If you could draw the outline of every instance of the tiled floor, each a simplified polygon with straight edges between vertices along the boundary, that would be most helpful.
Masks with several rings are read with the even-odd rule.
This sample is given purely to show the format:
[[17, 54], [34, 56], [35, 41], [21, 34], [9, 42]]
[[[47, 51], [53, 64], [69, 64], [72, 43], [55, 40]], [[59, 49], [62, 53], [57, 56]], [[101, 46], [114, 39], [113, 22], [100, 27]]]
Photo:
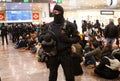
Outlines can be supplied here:
[[[48, 81], [49, 70], [47, 69], [45, 64], [43, 63], [37, 62], [37, 58], [32, 54], [30, 52], [23, 49], [14, 49], [14, 44], [9, 41], [9, 45], [1, 45], [1, 41], [0, 42], [0, 76], [2, 80], [3, 81]], [[89, 69], [83, 66], [84, 74], [80, 76], [75, 77], [76, 80], [74, 81], [120, 81], [120, 77], [114, 80], [108, 80], [101, 78], [100, 77], [91, 75], [91, 72], [93, 72], [93, 69]], [[64, 80], [64, 76], [61, 66], [59, 69], [58, 80], [56, 81], [66, 81]], [[1, 40], [1, 37], [0, 39]]]

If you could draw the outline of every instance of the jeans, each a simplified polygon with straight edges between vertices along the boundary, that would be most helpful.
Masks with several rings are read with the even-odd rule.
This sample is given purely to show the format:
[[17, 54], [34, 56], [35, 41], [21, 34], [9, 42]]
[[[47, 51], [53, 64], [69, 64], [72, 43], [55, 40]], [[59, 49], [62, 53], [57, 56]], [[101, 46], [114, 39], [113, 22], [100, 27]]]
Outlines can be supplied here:
[[85, 66], [87, 66], [91, 64], [92, 64], [96, 65], [96, 61], [94, 57], [95, 56], [92, 56], [85, 58], [85, 63], [84, 61]]

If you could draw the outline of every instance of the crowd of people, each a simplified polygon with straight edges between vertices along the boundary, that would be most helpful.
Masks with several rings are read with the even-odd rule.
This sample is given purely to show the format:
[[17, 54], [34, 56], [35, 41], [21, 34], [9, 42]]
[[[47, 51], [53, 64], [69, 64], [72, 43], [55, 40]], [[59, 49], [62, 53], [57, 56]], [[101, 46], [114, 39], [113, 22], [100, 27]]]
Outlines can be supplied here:
[[[81, 64], [82, 62], [84, 66], [85, 66], [89, 68], [94, 68], [94, 73], [104, 78], [109, 79], [113, 79], [119, 77], [120, 71], [120, 50], [119, 46], [120, 46], [119, 42], [120, 36], [120, 18], [118, 18], [118, 26], [114, 25], [114, 20], [112, 19], [109, 20], [109, 24], [105, 26], [105, 29], [102, 29], [103, 23], [101, 24], [97, 19], [94, 25], [90, 23], [92, 22], [88, 22], [85, 20], [82, 21], [82, 33], [81, 35], [77, 29], [79, 26], [78, 27], [75, 20], [74, 23], [68, 22], [70, 21], [65, 20], [63, 14], [64, 14], [64, 10], [60, 5], [56, 5], [53, 10], [54, 15], [54, 19], [53, 22], [45, 24], [47, 23], [44, 22], [43, 24], [39, 25], [34, 25], [31, 23], [19, 23], [9, 24], [5, 25], [3, 22], [1, 29], [2, 45], [5, 45], [4, 36], [6, 40], [6, 44], [8, 45], [10, 40], [15, 44], [15, 49], [23, 48], [27, 50], [30, 50], [33, 54], [37, 54], [37, 57], [41, 58], [43, 50], [45, 54], [49, 56], [44, 60], [46, 61], [41, 60], [46, 63], [50, 71], [49, 80], [50, 81], [57, 81], [57, 75], [58, 75], [57, 71], [60, 64], [61, 64], [64, 72], [66, 81], [74, 81], [74, 76], [81, 75], [85, 72], [83, 70]], [[9, 41], [7, 37], [7, 36], [9, 36]]]

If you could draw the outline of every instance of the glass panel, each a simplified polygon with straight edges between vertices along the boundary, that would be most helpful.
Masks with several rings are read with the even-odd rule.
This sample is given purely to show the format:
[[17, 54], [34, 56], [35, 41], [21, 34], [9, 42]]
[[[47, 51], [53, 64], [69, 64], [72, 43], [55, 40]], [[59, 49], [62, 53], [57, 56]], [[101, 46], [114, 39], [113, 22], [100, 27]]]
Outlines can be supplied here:
[[7, 21], [11, 21], [15, 22], [19, 21], [23, 22], [21, 21], [31, 21], [32, 19], [32, 12], [30, 11], [6, 11], [6, 13], [7, 19], [6, 17]]

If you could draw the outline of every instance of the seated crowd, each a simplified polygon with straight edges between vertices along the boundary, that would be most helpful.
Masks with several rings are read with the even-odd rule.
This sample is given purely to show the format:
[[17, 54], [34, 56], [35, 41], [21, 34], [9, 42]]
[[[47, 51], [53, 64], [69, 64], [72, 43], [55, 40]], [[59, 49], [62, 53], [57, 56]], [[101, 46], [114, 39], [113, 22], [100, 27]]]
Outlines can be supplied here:
[[[118, 43], [117, 45], [117, 41], [113, 41], [115, 42], [113, 43], [106, 44], [106, 42], [105, 38], [103, 34], [101, 36], [101, 32], [100, 34], [93, 35], [95, 34], [91, 34], [87, 31], [82, 34], [80, 34], [80, 36], [81, 40], [76, 44], [72, 45], [71, 49], [72, 51], [74, 69], [75, 75], [80, 75], [84, 73], [82, 69], [81, 63], [82, 64], [88, 68], [92, 68], [94, 69], [94, 73], [97, 74], [97, 75], [107, 79], [113, 79], [119, 77], [120, 71], [120, 49]], [[34, 54], [39, 58], [38, 61], [43, 62], [44, 62], [42, 58], [42, 52], [43, 50], [41, 49], [42, 47], [41, 43], [39, 43], [39, 35], [41, 35], [41, 31], [44, 30], [44, 25], [41, 26], [39, 25], [34, 26], [30, 24], [24, 25], [24, 24], [21, 26], [25, 26], [23, 30], [20, 26], [20, 25], [17, 26], [13, 25], [15, 28], [9, 27], [9, 34], [13, 35], [11, 39], [14, 44], [15, 42], [15, 48], [18, 49], [23, 48], [27, 50], [31, 50], [29, 51]], [[49, 40], [51, 38], [46, 37], [46, 40]], [[48, 45], [53, 43], [54, 42], [49, 42]], [[18, 28], [19, 28], [18, 32], [15, 32], [17, 29]], [[19, 37], [16, 36], [20, 35], [19, 36]], [[55, 51], [54, 48], [53, 51]], [[47, 59], [46, 57], [45, 60]], [[21, 32], [22, 30], [22, 34]], [[14, 31], [15, 33], [13, 33]], [[44, 41], [46, 42], [48, 41]], [[19, 32], [21, 33], [18, 33]]]

